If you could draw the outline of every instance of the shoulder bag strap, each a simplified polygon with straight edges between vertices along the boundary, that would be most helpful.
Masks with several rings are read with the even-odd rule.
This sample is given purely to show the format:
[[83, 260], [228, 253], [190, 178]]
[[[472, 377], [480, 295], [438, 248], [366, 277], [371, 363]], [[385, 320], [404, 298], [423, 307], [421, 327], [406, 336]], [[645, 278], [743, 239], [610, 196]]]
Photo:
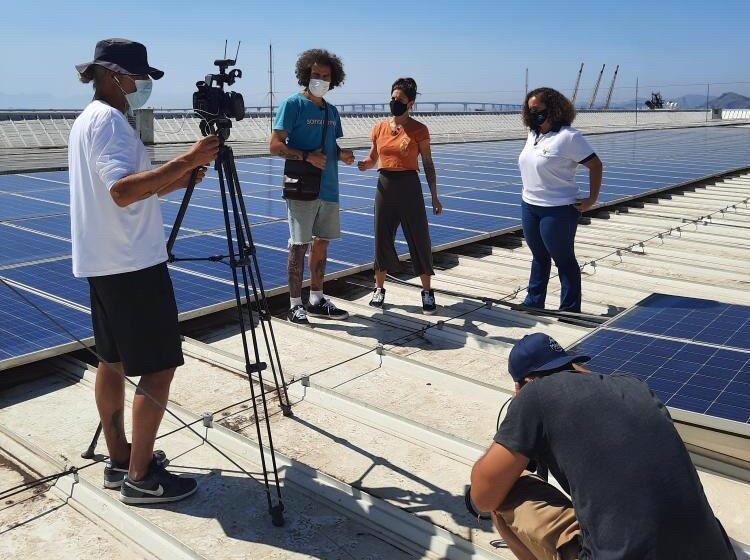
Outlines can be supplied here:
[[329, 107], [326, 101], [325, 110], [325, 115], [323, 123], [323, 129], [320, 146], [320, 150], [323, 154], [324, 152], [326, 135], [327, 133], [328, 119], [328, 115]]

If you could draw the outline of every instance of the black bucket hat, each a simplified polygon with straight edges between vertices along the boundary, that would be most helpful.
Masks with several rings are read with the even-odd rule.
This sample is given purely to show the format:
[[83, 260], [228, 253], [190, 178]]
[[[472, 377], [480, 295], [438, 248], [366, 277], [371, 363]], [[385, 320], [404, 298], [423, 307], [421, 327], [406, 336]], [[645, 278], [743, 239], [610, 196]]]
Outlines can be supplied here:
[[164, 76], [164, 72], [148, 65], [146, 47], [141, 43], [119, 38], [111, 38], [97, 42], [93, 61], [76, 65], [78, 72], [82, 74], [86, 73], [92, 65], [99, 65], [118, 73], [132, 75], [148, 75], [156, 81]]

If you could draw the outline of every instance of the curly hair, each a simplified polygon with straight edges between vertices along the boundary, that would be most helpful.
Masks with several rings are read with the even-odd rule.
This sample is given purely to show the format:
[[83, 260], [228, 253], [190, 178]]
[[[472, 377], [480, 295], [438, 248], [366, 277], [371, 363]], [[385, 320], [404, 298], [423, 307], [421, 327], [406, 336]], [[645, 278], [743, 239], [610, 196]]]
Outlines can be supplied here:
[[342, 61], [339, 57], [324, 49], [312, 49], [302, 52], [297, 61], [295, 69], [295, 74], [298, 80], [298, 85], [306, 87], [310, 84], [311, 70], [314, 64], [329, 66], [331, 70], [331, 78], [329, 90], [339, 86], [344, 82], [345, 74]]
[[397, 89], [403, 92], [409, 101], [414, 101], [418, 94], [416, 81], [410, 77], [405, 78], [398, 78], [392, 85], [391, 89], [391, 93]]
[[575, 118], [576, 112], [572, 103], [561, 93], [554, 89], [546, 87], [541, 87], [528, 92], [525, 99], [522, 110], [522, 118], [525, 126], [530, 127], [530, 113], [528, 103], [530, 98], [535, 97], [544, 104], [549, 114], [549, 118], [554, 125], [559, 125], [570, 126]]

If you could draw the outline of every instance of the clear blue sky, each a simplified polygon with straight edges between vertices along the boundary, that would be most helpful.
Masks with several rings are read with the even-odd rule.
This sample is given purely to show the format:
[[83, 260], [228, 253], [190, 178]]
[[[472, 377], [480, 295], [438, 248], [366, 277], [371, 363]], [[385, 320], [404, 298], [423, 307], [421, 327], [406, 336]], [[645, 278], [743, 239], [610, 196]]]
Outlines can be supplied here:
[[330, 95], [334, 102], [379, 102], [388, 99], [390, 82], [401, 74], [415, 77], [425, 100], [455, 100], [519, 102], [524, 90], [524, 69], [528, 67], [530, 87], [549, 85], [570, 94], [580, 62], [585, 62], [582, 95], [589, 95], [602, 64], [608, 64], [599, 98], [605, 97], [614, 65], [621, 64], [615, 100], [633, 99], [636, 76], [641, 83], [641, 97], [651, 88], [660, 88], [666, 95], [705, 94], [705, 85], [687, 85], [712, 82], [712, 94], [730, 90], [750, 95], [749, 36], [750, 0], [678, 1], [671, 0], [575, 1], [436, 0], [314, 1], [158, 1], [130, 0], [126, 2], [30, 0], [4, 3], [2, 8], [3, 32], [0, 36], [0, 106], [82, 107], [90, 97], [90, 87], [78, 83], [73, 64], [91, 60], [96, 40], [106, 37], [126, 37], [146, 43], [152, 64], [166, 71], [166, 77], [155, 84], [151, 105], [189, 107], [195, 81], [213, 69], [212, 61], [222, 55], [224, 39], [243, 40], [238, 65], [245, 73], [237, 88], [245, 95], [247, 104], [268, 103], [268, 43], [273, 41], [276, 91], [285, 96], [298, 88], [292, 75], [296, 55], [307, 48], [324, 47], [342, 56], [348, 77], [343, 87]]

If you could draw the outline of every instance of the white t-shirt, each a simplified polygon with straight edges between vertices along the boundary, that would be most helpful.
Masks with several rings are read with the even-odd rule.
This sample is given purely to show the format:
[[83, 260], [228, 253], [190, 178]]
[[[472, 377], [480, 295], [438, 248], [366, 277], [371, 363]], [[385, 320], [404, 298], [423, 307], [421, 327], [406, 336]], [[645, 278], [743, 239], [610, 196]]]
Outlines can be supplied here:
[[139, 270], [167, 261], [166, 247], [159, 198], [155, 195], [122, 208], [116, 205], [109, 191], [118, 180], [131, 174], [151, 169], [151, 163], [144, 145], [123, 114], [118, 110], [101, 101], [96, 100], [90, 103], [75, 121], [71, 130], [68, 151], [73, 274], [77, 277], [91, 277], [115, 274]]
[[529, 204], [548, 207], [574, 204], [579, 196], [575, 178], [576, 169], [579, 163], [593, 155], [594, 151], [578, 130], [568, 126], [563, 126], [557, 131], [553, 130], [540, 136], [533, 132], [529, 133], [526, 143], [519, 157], [519, 165], [523, 184], [522, 199]]

